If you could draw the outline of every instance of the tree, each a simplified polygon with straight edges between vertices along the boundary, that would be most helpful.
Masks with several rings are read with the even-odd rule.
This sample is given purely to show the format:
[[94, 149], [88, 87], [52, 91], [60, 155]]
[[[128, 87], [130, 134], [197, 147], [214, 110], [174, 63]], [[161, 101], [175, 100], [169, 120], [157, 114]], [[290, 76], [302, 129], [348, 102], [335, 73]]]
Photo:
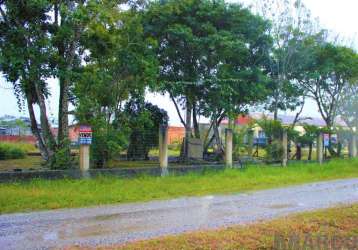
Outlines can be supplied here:
[[[51, 9], [51, 4], [46, 1], [0, 1], [0, 12], [1, 16], [0, 25], [0, 69], [3, 73], [7, 81], [12, 83], [20, 105], [23, 103], [21, 99], [25, 98], [31, 122], [31, 128], [39, 143], [39, 147], [42, 155], [45, 160], [51, 161], [55, 153], [57, 144], [51, 132], [50, 126], [47, 117], [47, 112], [45, 100], [49, 95], [48, 86], [46, 80], [54, 74], [53, 60], [54, 50], [51, 43], [51, 37], [49, 31], [51, 24], [49, 13]], [[34, 109], [36, 103], [40, 109], [41, 132], [37, 125]]]
[[283, 127], [282, 123], [278, 120], [272, 120], [266, 117], [264, 117], [261, 119], [256, 121], [258, 126], [264, 131], [266, 137], [267, 143], [266, 148], [265, 146], [267, 160], [272, 161], [279, 161], [282, 159], [283, 151], [283, 147], [281, 142], [282, 138], [282, 134], [285, 128]]
[[306, 40], [311, 36], [318, 33], [318, 25], [316, 21], [312, 19], [310, 11], [306, 7], [300, 0], [260, 0], [256, 2], [256, 9], [259, 14], [272, 21], [270, 33], [274, 41], [270, 59], [266, 66], [271, 79], [269, 86], [271, 92], [267, 101], [266, 108], [274, 114], [274, 119], [277, 120], [279, 110], [294, 110], [300, 106], [295, 118], [294, 125], [297, 122], [305, 104], [305, 93], [300, 84], [300, 75], [304, 72], [304, 69], [310, 60], [310, 52], [309, 47], [305, 46]]
[[150, 103], [145, 103], [143, 99], [137, 99], [135, 100], [130, 100], [126, 105], [124, 112], [124, 117], [126, 117], [126, 123], [130, 130], [129, 143], [127, 151], [127, 158], [135, 160], [141, 159], [148, 160], [149, 158], [148, 154], [150, 149], [154, 147], [158, 146], [159, 130], [159, 126], [164, 125], [165, 127], [168, 123], [169, 118], [166, 111]]
[[316, 47], [315, 54], [311, 55], [315, 58], [315, 62], [310, 69], [309, 67], [310, 73], [305, 80], [305, 87], [310, 97], [312, 97], [316, 102], [322, 117], [325, 121], [328, 128], [334, 127], [335, 118], [337, 117], [338, 106], [342, 100], [344, 87], [349, 84], [350, 80], [358, 76], [358, 72], [357, 68], [358, 64], [357, 54], [351, 49], [346, 47], [333, 45], [330, 42]]
[[[13, 83], [15, 92], [21, 103], [21, 99], [25, 99], [27, 104], [33, 133], [37, 138], [43, 156], [52, 166], [63, 167], [70, 167], [70, 153], [68, 139], [68, 123], [70, 92], [87, 56], [88, 46], [87, 36], [94, 27], [105, 27], [111, 20], [107, 17], [116, 15], [119, 5], [128, 1], [69, 1], [65, 0], [55, 1], [38, 1], [34, 0], [26, 1], [10, 1], [0, 1], [1, 27], [1, 54], [0, 67], [7, 80]], [[58, 117], [59, 125], [57, 138], [52, 134], [47, 115], [46, 99], [50, 96], [48, 82], [51, 77], [58, 80], [60, 89]], [[38, 105], [40, 112], [41, 133], [38, 127], [34, 110], [34, 105]]]
[[[325, 122], [328, 129], [333, 130], [338, 113], [338, 108], [342, 100], [344, 87], [348, 85], [352, 79], [355, 79], [358, 75], [358, 57], [354, 50], [343, 46], [334, 45], [333, 43], [317, 44], [315, 51], [312, 55], [314, 61], [308, 69], [308, 73], [303, 85], [308, 94], [308, 96], [314, 99], [318, 107], [320, 113]], [[331, 146], [329, 149], [332, 156], [337, 154], [336, 153]]]
[[73, 103], [76, 108], [75, 113], [76, 119], [81, 123], [89, 123], [93, 128], [93, 135], [92, 156], [97, 167], [104, 167], [108, 161], [114, 155], [128, 147], [130, 130], [124, 110], [126, 103], [133, 98], [139, 99], [144, 96], [145, 88], [154, 86], [157, 70], [157, 64], [156, 59], [151, 49], [154, 45], [150, 39], [145, 39], [143, 35], [142, 16], [137, 9], [122, 10], [118, 6], [109, 10], [101, 8], [100, 13], [94, 12], [90, 13], [91, 21], [83, 36], [85, 45], [89, 53], [85, 58], [86, 64], [81, 70], [75, 82], [73, 92], [74, 96]]
[[[144, 23], [146, 34], [156, 40], [158, 44], [156, 51], [160, 66], [160, 72], [159, 79], [162, 84], [162, 91], [168, 92], [176, 108], [181, 121], [186, 129], [184, 153], [182, 157], [186, 158], [186, 154], [188, 139], [192, 136], [191, 123], [193, 119], [195, 137], [199, 137], [197, 115], [205, 115], [212, 118], [214, 126], [227, 115], [236, 112], [236, 108], [246, 104], [252, 101], [249, 91], [255, 92], [256, 87], [261, 88], [260, 84], [256, 85], [260, 72], [260, 60], [266, 53], [270, 39], [265, 33], [269, 24], [238, 4], [228, 4], [223, 1], [201, 0], [190, 0], [178, 1], [170, 0], [155, 2], [149, 6]], [[180, 106], [186, 109], [185, 120], [180, 112]], [[218, 96], [222, 96], [224, 99], [219, 100]], [[217, 144], [220, 140], [216, 135]], [[225, 98], [230, 96], [230, 100]]]
[[[312, 153], [313, 145], [314, 141], [316, 141], [318, 134], [320, 130], [317, 126], [313, 125], [305, 124], [303, 126], [305, 132], [297, 138], [296, 143], [296, 144], [299, 143], [300, 145], [300, 147], [307, 146], [309, 147], [308, 157], [308, 161], [312, 159]], [[297, 156], [298, 160], [300, 160], [300, 157]]]

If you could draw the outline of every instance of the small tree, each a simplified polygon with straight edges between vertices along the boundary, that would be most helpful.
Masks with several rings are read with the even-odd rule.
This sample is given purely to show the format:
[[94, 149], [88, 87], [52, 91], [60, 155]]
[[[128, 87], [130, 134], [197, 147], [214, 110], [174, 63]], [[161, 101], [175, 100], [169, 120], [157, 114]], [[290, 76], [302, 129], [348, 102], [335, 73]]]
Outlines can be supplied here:
[[319, 132], [320, 130], [317, 126], [313, 125], [305, 124], [303, 126], [305, 132], [297, 138], [297, 143], [300, 143], [302, 147], [304, 146], [308, 146], [309, 149], [308, 154], [308, 160], [312, 160], [312, 156], [313, 144], [316, 140]]
[[127, 151], [127, 158], [133, 160], [139, 159], [143, 159], [148, 160], [149, 156], [148, 154], [150, 149], [158, 146], [159, 139], [159, 125], [167, 125], [169, 118], [166, 111], [150, 103], [146, 103], [142, 100], [136, 100], [132, 100], [127, 103], [124, 112], [124, 117], [127, 117], [126, 121], [128, 126], [130, 130], [129, 143]]
[[294, 110], [298, 107], [301, 107], [297, 113], [295, 121], [299, 118], [305, 103], [305, 94], [299, 83], [301, 75], [306, 65], [310, 60], [310, 56], [311, 52], [309, 47], [305, 46], [306, 40], [312, 35], [318, 32], [318, 25], [316, 21], [312, 19], [310, 12], [301, 0], [259, 0], [254, 2], [258, 13], [271, 21], [272, 25], [269, 31], [273, 39], [273, 47], [270, 54], [271, 55], [266, 65], [267, 71], [271, 78], [269, 86], [270, 94], [265, 107], [274, 114], [274, 120], [278, 120], [278, 114], [279, 110]]

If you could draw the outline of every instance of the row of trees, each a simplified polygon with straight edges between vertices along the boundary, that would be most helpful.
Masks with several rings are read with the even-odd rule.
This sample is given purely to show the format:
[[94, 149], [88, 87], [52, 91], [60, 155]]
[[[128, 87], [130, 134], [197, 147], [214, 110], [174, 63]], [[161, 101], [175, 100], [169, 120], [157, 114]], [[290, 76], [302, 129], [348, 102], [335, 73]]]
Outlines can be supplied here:
[[[238, 4], [228, 4], [221, 0], [145, 1], [84, 1], [47, 0], [11, 1], [0, 1], [0, 69], [8, 81], [12, 83], [21, 107], [26, 106], [32, 123], [32, 130], [38, 139], [43, 157], [54, 166], [70, 166], [68, 134], [68, 115], [74, 114], [79, 123], [90, 123], [94, 128], [94, 154], [100, 165], [104, 165], [113, 152], [125, 148], [137, 148], [129, 141], [141, 141], [146, 130], [155, 128], [169, 119], [164, 111], [145, 103], [144, 97], [147, 90], [168, 94], [174, 103], [181, 121], [186, 129], [186, 138], [181, 157], [186, 158], [188, 137], [200, 137], [198, 116], [210, 117], [213, 137], [205, 137], [205, 145], [215, 143], [218, 155], [224, 151], [217, 128], [224, 117], [232, 121], [238, 113], [246, 113], [250, 107], [260, 105], [273, 112], [276, 120], [279, 110], [294, 109], [300, 107], [296, 117], [297, 122], [307, 97], [314, 98], [328, 127], [332, 126], [340, 108], [346, 107], [350, 122], [352, 102], [340, 106], [344, 94], [356, 94], [355, 90], [349, 91], [358, 74], [358, 57], [355, 50], [328, 42], [327, 33], [320, 30], [301, 1], [275, 0], [259, 1], [252, 11]], [[53, 136], [47, 117], [46, 99], [50, 98], [49, 83], [50, 78], [57, 78], [60, 89], [59, 108], [58, 114], [59, 128], [57, 139]], [[41, 128], [37, 127], [34, 105], [39, 107]], [[71, 102], [75, 110], [68, 110]], [[180, 112], [185, 109], [185, 116]]]

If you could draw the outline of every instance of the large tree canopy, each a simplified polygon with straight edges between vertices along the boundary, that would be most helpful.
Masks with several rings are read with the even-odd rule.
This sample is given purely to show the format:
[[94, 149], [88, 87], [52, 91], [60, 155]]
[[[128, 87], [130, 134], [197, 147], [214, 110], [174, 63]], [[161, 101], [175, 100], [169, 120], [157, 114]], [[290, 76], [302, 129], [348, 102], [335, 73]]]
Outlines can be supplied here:
[[[223, 1], [201, 0], [190, 0], [178, 1], [170, 0], [168, 1], [158, 1], [151, 4], [145, 14], [144, 25], [146, 34], [157, 41], [156, 53], [159, 61], [159, 78], [162, 85], [162, 90], [168, 92], [177, 108], [178, 114], [183, 124], [186, 128], [186, 142], [191, 135], [191, 118], [193, 117], [195, 136], [199, 136], [197, 121], [198, 113], [214, 119], [216, 125], [220, 119], [233, 113], [243, 111], [243, 106], [261, 99], [259, 94], [264, 92], [261, 68], [262, 62], [267, 55], [271, 40], [267, 34], [269, 24], [238, 4], [228, 4]], [[186, 108], [186, 120], [181, 116], [178, 103]]]

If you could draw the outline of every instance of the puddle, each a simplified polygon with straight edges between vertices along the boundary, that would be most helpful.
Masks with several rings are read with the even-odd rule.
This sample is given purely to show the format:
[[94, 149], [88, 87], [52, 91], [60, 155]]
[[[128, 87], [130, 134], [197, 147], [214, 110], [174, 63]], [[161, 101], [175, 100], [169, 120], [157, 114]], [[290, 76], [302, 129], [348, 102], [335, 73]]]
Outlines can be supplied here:
[[92, 218], [91, 219], [91, 220], [100, 221], [114, 220], [119, 219], [123, 217], [120, 213], [115, 213], [117, 214], [103, 215], [99, 215]]
[[290, 208], [296, 206], [295, 204], [277, 204], [273, 205], [267, 207], [273, 209], [277, 209]]

